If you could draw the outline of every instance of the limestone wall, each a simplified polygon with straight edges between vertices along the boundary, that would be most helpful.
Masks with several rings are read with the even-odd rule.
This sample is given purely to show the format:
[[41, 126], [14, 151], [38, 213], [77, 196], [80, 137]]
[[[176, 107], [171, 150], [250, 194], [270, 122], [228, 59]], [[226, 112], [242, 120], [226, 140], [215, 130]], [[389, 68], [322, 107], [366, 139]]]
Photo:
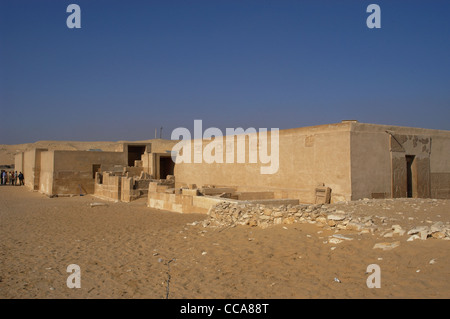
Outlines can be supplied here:
[[433, 198], [450, 199], [450, 136], [435, 136], [432, 141], [432, 150], [430, 162], [431, 176], [431, 194]]
[[45, 152], [41, 152], [41, 163], [40, 172], [39, 187], [39, 191], [47, 195], [53, 195], [53, 183], [54, 161], [54, 155], [52, 151]]
[[450, 198], [450, 132], [437, 130], [358, 123], [352, 123], [351, 136], [351, 164], [352, 200], [371, 198], [376, 195], [381, 197], [390, 198], [407, 197], [406, 155], [414, 155], [413, 178], [413, 197], [426, 198]]
[[15, 169], [18, 173], [21, 172], [23, 173], [24, 172], [23, 163], [24, 156], [24, 152], [20, 152], [16, 154], [15, 155], [14, 161], [15, 167]]
[[47, 151], [47, 149], [35, 149], [31, 150], [23, 152], [23, 172], [25, 180], [25, 186], [32, 190], [39, 190], [40, 182], [40, 177], [41, 157], [41, 153]]
[[125, 176], [121, 178], [121, 189], [120, 200], [124, 202], [130, 202], [139, 198], [142, 196], [146, 196], [148, 192], [148, 188], [149, 180], [145, 180], [141, 181], [136, 180], [132, 177], [127, 177]]
[[115, 152], [101, 152], [79, 151], [54, 151], [54, 163], [53, 186], [53, 194], [80, 194], [80, 192], [91, 194], [94, 194], [94, 179], [93, 164], [99, 164], [108, 167], [119, 164], [126, 165], [126, 159], [123, 153]]
[[[104, 174], [96, 173], [95, 181], [94, 186], [94, 195], [101, 198], [116, 201], [121, 201], [121, 187], [122, 185], [121, 176], [116, 176], [107, 172], [103, 173]], [[102, 181], [100, 184], [100, 177]]]
[[352, 191], [352, 200], [364, 198], [372, 198], [372, 194], [375, 193], [382, 197], [391, 197], [391, 159], [389, 149], [389, 143], [390, 135], [384, 132], [365, 132], [351, 131], [351, 169]]
[[[274, 193], [275, 198], [294, 198], [306, 203], [313, 203], [315, 199], [315, 187], [324, 184], [332, 189], [332, 201], [349, 200], [351, 196], [350, 167], [350, 123], [339, 123], [314, 127], [284, 130], [279, 131], [279, 167], [277, 172], [271, 175], [261, 174], [260, 168], [269, 164], [255, 163], [249, 163], [248, 151], [249, 145], [247, 137], [245, 163], [237, 163], [237, 140], [234, 138], [234, 144], [224, 144], [224, 163], [181, 163], [175, 165], [175, 175], [177, 187], [192, 183], [200, 186], [210, 184], [221, 186], [236, 187], [238, 191], [269, 191]], [[235, 163], [226, 163], [226, 153], [234, 147], [235, 157]], [[203, 144], [203, 152], [210, 141], [205, 140]], [[194, 143], [192, 143], [192, 154], [201, 150], [194, 150]], [[258, 141], [258, 150], [262, 141]]]

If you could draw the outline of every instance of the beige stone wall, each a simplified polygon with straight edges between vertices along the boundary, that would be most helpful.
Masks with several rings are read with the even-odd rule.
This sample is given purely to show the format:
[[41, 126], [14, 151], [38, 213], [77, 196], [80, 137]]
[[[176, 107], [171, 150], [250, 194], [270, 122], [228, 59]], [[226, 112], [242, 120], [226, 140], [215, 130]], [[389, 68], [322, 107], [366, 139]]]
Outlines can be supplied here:
[[40, 178], [39, 183], [39, 191], [47, 195], [53, 195], [53, 184], [54, 162], [54, 151], [48, 151], [46, 152], [41, 152], [40, 156], [41, 156]]
[[53, 194], [80, 194], [80, 192], [91, 194], [94, 194], [94, 179], [92, 167], [95, 164], [105, 165], [107, 168], [117, 164], [126, 165], [126, 159], [123, 153], [117, 152], [71, 151], [54, 151], [54, 164], [53, 187]]
[[450, 199], [450, 137], [440, 136], [435, 136], [432, 141], [432, 150], [430, 162], [431, 174], [431, 196], [434, 198], [446, 199]]
[[121, 178], [121, 187], [120, 200], [124, 202], [130, 202], [139, 198], [140, 194], [140, 193], [139, 189], [133, 189], [134, 181], [133, 177], [127, 177], [125, 176]]
[[23, 166], [24, 152], [20, 152], [20, 153], [15, 154], [14, 160], [15, 170], [17, 173], [22, 172], [22, 174], [24, 170]]
[[142, 166], [144, 172], [149, 174], [150, 176], [154, 176], [153, 165], [154, 167], [153, 160], [153, 154], [151, 153], [146, 153], [141, 156]]
[[[121, 201], [121, 192], [122, 180], [121, 182], [122, 176], [117, 176], [111, 175], [108, 173], [102, 173], [102, 183], [94, 183], [94, 190], [93, 194], [98, 197], [105, 199], [116, 201]], [[96, 177], [97, 181], [99, 178], [97, 172]]]
[[406, 155], [415, 155], [414, 164], [412, 168], [414, 176], [413, 181], [413, 197], [428, 198], [450, 198], [450, 163], [449, 159], [450, 149], [450, 132], [439, 130], [358, 123], [352, 123], [351, 135], [352, 199], [371, 198], [373, 194], [384, 194], [388, 197], [406, 197], [407, 190], [406, 177]]
[[35, 168], [35, 157], [36, 153], [35, 150], [28, 150], [30, 151], [25, 151], [23, 154], [23, 168], [24, 182], [26, 187], [32, 190], [35, 190], [34, 184], [35, 176], [34, 172]]
[[[273, 191], [275, 198], [289, 198], [298, 199], [302, 202], [313, 203], [315, 199], [315, 187], [319, 184], [324, 184], [332, 189], [332, 201], [336, 201], [350, 199], [351, 194], [350, 171], [350, 123], [340, 123], [339, 124], [323, 125], [314, 127], [293, 129], [279, 131], [279, 168], [277, 173], [270, 175], [261, 174], [260, 167], [269, 165], [258, 163], [253, 164], [248, 162], [248, 142], [246, 148], [246, 163], [226, 163], [221, 164], [215, 163], [210, 164], [204, 163], [183, 163], [175, 165], [175, 179], [177, 187], [189, 184], [226, 186], [237, 187], [237, 191]], [[234, 142], [235, 156], [237, 155], [237, 143], [236, 138]], [[203, 151], [207, 144], [211, 141], [203, 141]], [[225, 162], [227, 148], [225, 144], [224, 158]], [[192, 156], [195, 151], [192, 147]]]
[[39, 190], [40, 182], [41, 153], [47, 151], [46, 149], [35, 149], [29, 150], [24, 152], [23, 159], [23, 170], [25, 186], [32, 190]]
[[389, 135], [384, 132], [365, 132], [353, 131], [351, 134], [351, 160], [352, 200], [367, 198], [372, 198], [372, 193], [387, 194], [390, 198], [391, 188], [391, 161], [389, 149]]

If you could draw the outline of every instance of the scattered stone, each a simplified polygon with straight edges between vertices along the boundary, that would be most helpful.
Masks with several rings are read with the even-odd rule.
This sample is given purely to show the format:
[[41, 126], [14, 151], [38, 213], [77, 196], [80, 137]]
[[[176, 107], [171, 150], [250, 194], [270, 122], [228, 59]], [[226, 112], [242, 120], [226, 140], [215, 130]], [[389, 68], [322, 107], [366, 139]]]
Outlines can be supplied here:
[[442, 239], [446, 237], [445, 233], [444, 233], [440, 231], [436, 231], [438, 232], [434, 232], [430, 235], [434, 238], [438, 239]]
[[105, 203], [95, 202], [91, 203], [90, 204], [91, 209], [92, 207], [105, 206], [109, 206]]
[[378, 243], [374, 245], [373, 249], [381, 249], [387, 251], [385, 250], [390, 250], [395, 248], [399, 246], [401, 242], [397, 241], [392, 243], [386, 242]]
[[393, 234], [398, 234], [396, 235], [402, 236], [404, 235], [406, 231], [399, 225], [393, 225], [392, 228], [393, 230]]
[[332, 237], [344, 240], [348, 240], [349, 241], [353, 240], [353, 238], [343, 236], [343, 235], [338, 234], [334, 234], [333, 236], [332, 234]]
[[388, 227], [394, 220], [414, 220], [414, 217], [403, 216], [399, 219], [392, 216], [364, 216], [356, 209], [356, 205], [382, 206], [380, 208], [393, 208], [385, 206], [386, 202], [376, 202], [372, 200], [359, 202], [348, 202], [346, 211], [340, 210], [330, 206], [321, 204], [311, 205], [287, 205], [273, 206], [250, 203], [238, 203], [223, 201], [210, 208], [208, 212], [208, 218], [202, 221], [188, 224], [194, 226], [199, 224], [205, 227], [233, 227], [241, 225], [265, 229], [274, 225], [288, 225], [298, 223], [309, 223], [325, 229], [344, 230], [351, 230], [363, 234], [379, 232], [381, 237], [388, 238], [393, 238], [397, 236], [410, 235], [407, 241], [412, 241], [419, 238], [423, 240], [429, 238], [450, 240], [450, 226], [441, 222], [426, 221], [429, 225], [425, 225], [423, 221], [417, 221], [424, 224], [412, 228], [407, 231], [397, 224]]
[[326, 224], [327, 222], [327, 218], [323, 216], [320, 216], [316, 218], [316, 221], [322, 223], [322, 224]]
[[343, 240], [336, 238], [330, 238], [328, 242], [328, 243], [333, 244], [338, 244], [342, 242]]
[[413, 235], [421, 232], [422, 231], [426, 230], [429, 228], [426, 226], [419, 226], [415, 227], [407, 232], [408, 235]]
[[392, 238], [394, 234], [393, 232], [388, 232], [384, 234], [383, 237], [386, 238]]
[[335, 227], [336, 226], [336, 222], [333, 220], [328, 220], [327, 223], [327, 225], [331, 227]]
[[339, 221], [345, 220], [346, 216], [345, 214], [336, 214], [337, 212], [334, 214], [329, 214], [327, 217], [328, 220]]
[[428, 230], [423, 230], [419, 232], [420, 236], [422, 240], [426, 240], [428, 237], [430, 233]]
[[420, 239], [420, 236], [419, 236], [416, 234], [411, 236], [406, 240], [408, 241], [412, 241], [416, 239]]
[[345, 226], [346, 231], [347, 230], [351, 230], [360, 231], [364, 228], [364, 225], [357, 222], [351, 221]]

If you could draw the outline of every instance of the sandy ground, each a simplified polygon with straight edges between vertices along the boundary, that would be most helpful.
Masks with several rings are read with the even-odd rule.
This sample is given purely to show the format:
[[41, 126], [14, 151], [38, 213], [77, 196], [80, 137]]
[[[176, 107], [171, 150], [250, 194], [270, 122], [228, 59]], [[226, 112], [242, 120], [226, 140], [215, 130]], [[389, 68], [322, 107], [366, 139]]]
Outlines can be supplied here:
[[[91, 196], [51, 199], [22, 187], [0, 186], [0, 298], [143, 298], [162, 299], [169, 293], [169, 298], [270, 298], [285, 299], [308, 298], [450, 298], [450, 241], [432, 238], [407, 242], [408, 235], [394, 238], [385, 238], [370, 234], [357, 234], [344, 230], [339, 233], [355, 238], [335, 245], [325, 242], [333, 232], [310, 224], [278, 225], [264, 230], [245, 226], [223, 229], [204, 228], [187, 224], [204, 219], [205, 215], [173, 213], [146, 208], [144, 199], [128, 204], [103, 201]], [[407, 222], [424, 223], [428, 220], [450, 222], [450, 201], [404, 200], [390, 203], [389, 209], [383, 209], [383, 214], [397, 219], [397, 223]], [[366, 282], [369, 275], [366, 271], [369, 264], [378, 264], [381, 270], [381, 288], [368, 288]], [[70, 274], [66, 270], [69, 264], [78, 264], [81, 270], [81, 288], [67, 288], [66, 281]], [[356, 204], [342, 205], [370, 213], [380, 212], [381, 206], [374, 204]], [[373, 249], [374, 243], [400, 241], [400, 247], [387, 251]], [[90, 207], [93, 202], [107, 203], [107, 206]]]

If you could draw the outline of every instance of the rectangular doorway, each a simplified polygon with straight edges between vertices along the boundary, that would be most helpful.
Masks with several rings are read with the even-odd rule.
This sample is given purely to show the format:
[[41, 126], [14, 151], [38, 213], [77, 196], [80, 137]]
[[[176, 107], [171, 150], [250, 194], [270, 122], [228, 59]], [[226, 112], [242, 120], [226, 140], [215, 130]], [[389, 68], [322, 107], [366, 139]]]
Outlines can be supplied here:
[[407, 198], [411, 198], [416, 197], [417, 191], [417, 184], [415, 179], [416, 177], [416, 171], [414, 163], [415, 156], [413, 155], [406, 155], [406, 166], [407, 194]]
[[95, 179], [95, 177], [96, 173], [101, 171], [101, 165], [99, 164], [93, 164], [92, 167], [93, 179]]
[[141, 160], [141, 156], [145, 153], [146, 149], [146, 146], [144, 145], [128, 145], [128, 166], [132, 167], [135, 165], [135, 161], [138, 160], [138, 161]]
[[174, 175], [174, 168], [175, 164], [173, 161], [171, 156], [161, 156], [160, 159], [159, 167], [160, 169], [160, 175], [159, 173], [160, 179], [166, 179], [167, 177], [167, 175]]

